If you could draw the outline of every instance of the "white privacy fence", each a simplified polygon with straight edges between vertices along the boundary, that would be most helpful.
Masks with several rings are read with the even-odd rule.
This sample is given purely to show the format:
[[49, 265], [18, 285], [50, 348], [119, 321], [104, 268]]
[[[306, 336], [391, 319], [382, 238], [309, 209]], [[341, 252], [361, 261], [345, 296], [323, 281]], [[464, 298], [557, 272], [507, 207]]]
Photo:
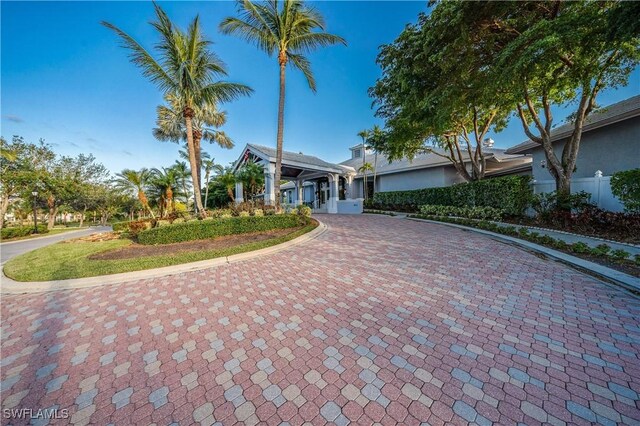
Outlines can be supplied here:
[[[587, 192], [591, 194], [591, 202], [595, 204], [602, 209], [616, 212], [620, 212], [624, 210], [624, 206], [612, 193], [610, 185], [611, 176], [599, 176], [586, 178], [573, 178], [571, 181], [571, 192], [576, 193], [582, 191]], [[534, 193], [540, 193], [551, 192], [555, 190], [555, 180], [543, 180], [541, 181], [533, 181], [532, 185]]]

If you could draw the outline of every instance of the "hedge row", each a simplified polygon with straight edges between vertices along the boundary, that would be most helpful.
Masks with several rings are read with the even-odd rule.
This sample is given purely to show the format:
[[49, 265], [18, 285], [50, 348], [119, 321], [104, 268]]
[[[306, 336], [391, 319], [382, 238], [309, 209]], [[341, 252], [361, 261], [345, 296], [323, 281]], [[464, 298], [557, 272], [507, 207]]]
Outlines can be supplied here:
[[199, 220], [165, 226], [141, 231], [138, 235], [138, 242], [145, 245], [174, 243], [195, 240], [215, 238], [222, 236], [296, 227], [308, 223], [308, 219], [303, 216], [292, 214], [282, 214], [284, 215], [235, 217], [209, 220]]
[[427, 216], [444, 216], [457, 217], [498, 221], [502, 219], [504, 212], [503, 210], [492, 207], [462, 207], [448, 206], [426, 205], [420, 207], [420, 214]]
[[[27, 236], [34, 233], [34, 226], [23, 226], [21, 227], [15, 227], [1, 228], [0, 235], [2, 239], [7, 239]], [[38, 232], [40, 234], [48, 233], [49, 231], [46, 224], [41, 224], [37, 226]]]
[[428, 188], [416, 190], [383, 192], [379, 192], [374, 195], [373, 207], [383, 209], [409, 211], [418, 211], [421, 205], [434, 205], [464, 207], [493, 207], [503, 210], [507, 215], [516, 216], [522, 215], [530, 203], [532, 195], [529, 176], [509, 176], [498, 178], [458, 184], [446, 187]]

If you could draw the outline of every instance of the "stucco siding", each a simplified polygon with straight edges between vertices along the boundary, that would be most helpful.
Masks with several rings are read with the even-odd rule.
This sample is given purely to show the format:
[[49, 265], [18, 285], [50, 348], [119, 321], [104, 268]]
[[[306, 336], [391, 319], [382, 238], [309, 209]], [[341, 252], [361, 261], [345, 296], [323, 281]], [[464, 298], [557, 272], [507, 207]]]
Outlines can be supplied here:
[[378, 176], [378, 189], [380, 192], [418, 189], [432, 187], [438, 187], [448, 185], [445, 181], [444, 167], [436, 167], [434, 168], [410, 171]]
[[[618, 171], [640, 168], [640, 117], [635, 117], [624, 121], [584, 133], [581, 142], [573, 178], [593, 177], [597, 170], [602, 171], [603, 175], [608, 176]], [[531, 152], [533, 159], [533, 175], [535, 180], [546, 180], [553, 179], [547, 168], [541, 167], [541, 161], [546, 160], [543, 150], [535, 147]], [[554, 150], [559, 159], [561, 157], [564, 141], [554, 143]]]

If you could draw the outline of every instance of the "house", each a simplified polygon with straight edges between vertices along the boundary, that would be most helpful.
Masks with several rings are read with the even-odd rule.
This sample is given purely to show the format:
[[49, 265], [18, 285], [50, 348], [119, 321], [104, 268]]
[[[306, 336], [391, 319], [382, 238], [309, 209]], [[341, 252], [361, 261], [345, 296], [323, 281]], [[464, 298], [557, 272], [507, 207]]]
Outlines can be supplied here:
[[[289, 181], [281, 186], [282, 202], [290, 205], [307, 204], [317, 212], [340, 213], [362, 213], [362, 201], [364, 194], [364, 174], [357, 171], [365, 161], [375, 165], [375, 191], [393, 191], [452, 185], [464, 181], [449, 161], [433, 153], [419, 155], [412, 160], [402, 160], [390, 162], [386, 156], [367, 150], [361, 144], [350, 148], [351, 158], [338, 164], [329, 163], [317, 157], [294, 152], [284, 151], [282, 161], [282, 179]], [[233, 167], [235, 172], [245, 163], [250, 161], [263, 165], [265, 172], [265, 190], [263, 196], [266, 203], [275, 202], [274, 187], [276, 152], [274, 148], [253, 144], [247, 144]], [[487, 177], [501, 176], [507, 174], [530, 174], [530, 158], [522, 155], [507, 155], [501, 149], [485, 148], [487, 163]], [[239, 203], [244, 198], [242, 184], [238, 183], [236, 187], [236, 199]], [[369, 195], [373, 194], [374, 186], [373, 173], [369, 171], [368, 180]]]
[[[598, 170], [606, 177], [618, 171], [628, 170], [640, 167], [640, 94], [604, 108], [590, 115], [586, 120], [579, 149], [574, 178], [592, 178]], [[506, 150], [506, 154], [524, 154], [532, 157], [532, 174], [535, 181], [542, 181], [552, 179], [546, 166], [547, 161], [541, 146], [530, 139]], [[552, 131], [551, 138], [556, 155], [560, 158], [562, 154], [562, 150], [573, 130], [573, 125], [569, 123], [558, 127]]]
[[[367, 172], [367, 183], [369, 196], [376, 192], [396, 191], [448, 186], [465, 181], [450, 161], [434, 153], [423, 153], [412, 159], [406, 159], [390, 161], [386, 156], [368, 149], [365, 151], [361, 143], [350, 148], [351, 158], [339, 164], [359, 170], [363, 163], [370, 163], [375, 171], [375, 184], [373, 179], [374, 171]], [[530, 174], [531, 168], [531, 159], [523, 155], [508, 155], [504, 150], [486, 146], [483, 150], [486, 160], [486, 178], [502, 176], [512, 174]], [[364, 181], [363, 173], [359, 172], [354, 176], [356, 197], [364, 197], [363, 187]], [[443, 149], [433, 148], [440, 153], [444, 153]]]
[[[591, 200], [601, 208], [613, 211], [622, 211], [623, 207], [619, 200], [610, 192], [610, 177], [614, 172], [640, 168], [640, 94], [604, 108], [592, 114], [586, 119], [580, 144], [574, 173], [572, 177], [571, 188], [572, 192], [585, 191], [591, 193]], [[524, 154], [532, 158], [532, 173], [534, 181], [534, 193], [555, 191], [555, 182], [548, 171], [546, 158], [541, 146], [530, 139], [506, 150], [506, 154]], [[561, 158], [563, 147], [573, 131], [573, 125], [569, 123], [559, 126], [551, 132], [551, 139], [556, 155]]]

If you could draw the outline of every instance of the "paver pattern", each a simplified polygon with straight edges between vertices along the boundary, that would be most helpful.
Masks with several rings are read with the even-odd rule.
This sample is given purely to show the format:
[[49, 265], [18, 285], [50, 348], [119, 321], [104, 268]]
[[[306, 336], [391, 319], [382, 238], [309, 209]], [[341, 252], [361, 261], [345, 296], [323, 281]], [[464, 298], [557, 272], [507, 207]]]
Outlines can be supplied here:
[[174, 276], [82, 290], [2, 297], [2, 408], [68, 408], [71, 418], [51, 422], [81, 424], [192, 424], [282, 424], [322, 423], [349, 424], [519, 424], [640, 424], [640, 300], [567, 267], [479, 235], [438, 225], [377, 216], [321, 216], [330, 230], [315, 240], [265, 257]]

